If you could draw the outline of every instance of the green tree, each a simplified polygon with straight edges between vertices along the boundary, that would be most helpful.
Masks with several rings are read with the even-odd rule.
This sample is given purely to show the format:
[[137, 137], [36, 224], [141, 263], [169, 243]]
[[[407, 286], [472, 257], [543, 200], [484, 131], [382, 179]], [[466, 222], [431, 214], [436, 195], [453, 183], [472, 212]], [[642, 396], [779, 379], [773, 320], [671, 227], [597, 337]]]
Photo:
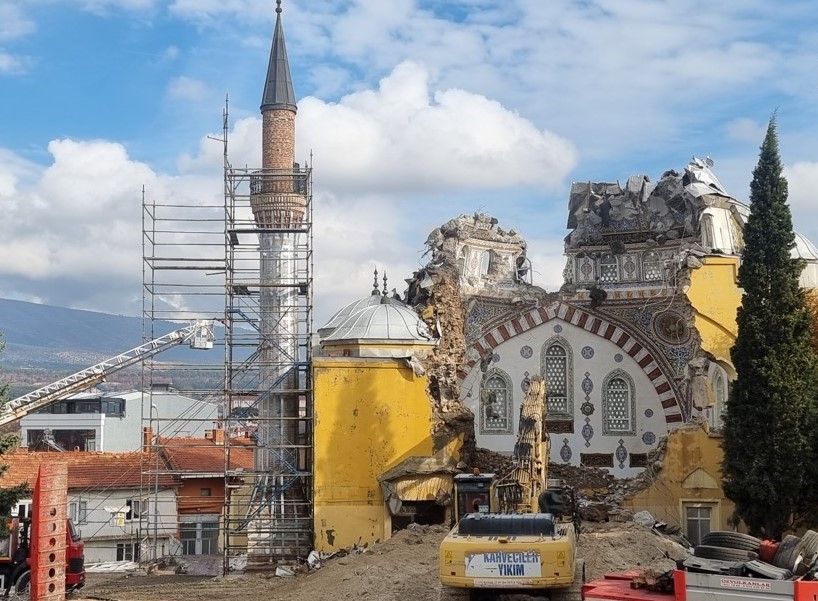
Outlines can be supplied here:
[[790, 257], [795, 242], [790, 209], [787, 203], [788, 187], [782, 170], [774, 115], [769, 123], [751, 185], [751, 212], [744, 230], [745, 247], [739, 272], [739, 283], [744, 293], [737, 315], [738, 335], [731, 354], [737, 374], [726, 409], [723, 448], [724, 453], [723, 472], [725, 495], [736, 504], [736, 516], [746, 524], [751, 533], [777, 539], [785, 532], [811, 521], [815, 504], [815, 452], [813, 444], [818, 386], [815, 351], [812, 346], [811, 321], [804, 294], [798, 283], [803, 263]]
[[[8, 469], [8, 464], [0, 464], [0, 535], [5, 534], [6, 528], [6, 521], [1, 516], [9, 516], [14, 505], [20, 500], [27, 497], [31, 494], [30, 487], [26, 484], [22, 484], [11, 487], [2, 487], [2, 476]], [[4, 455], [15, 448], [19, 445], [19, 439], [16, 435], [8, 434], [0, 435], [0, 456]], [[0, 409], [8, 400], [8, 384], [5, 382], [0, 383]], [[5, 343], [0, 334], [0, 354], [5, 349]]]

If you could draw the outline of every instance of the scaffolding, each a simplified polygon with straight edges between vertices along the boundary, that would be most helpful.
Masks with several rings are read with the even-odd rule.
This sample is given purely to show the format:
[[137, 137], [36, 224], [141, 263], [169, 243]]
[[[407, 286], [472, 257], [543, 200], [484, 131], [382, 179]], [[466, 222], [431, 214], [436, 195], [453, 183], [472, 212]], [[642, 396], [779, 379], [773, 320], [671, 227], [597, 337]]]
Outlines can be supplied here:
[[126, 519], [139, 525], [133, 541], [127, 545], [122, 557], [150, 561], [164, 556], [201, 550], [204, 539], [206, 551], [218, 552], [208, 544], [213, 530], [219, 531], [221, 510], [210, 515], [211, 521], [193, 523], [196, 531], [192, 533], [183, 510], [193, 500], [182, 486], [175, 495], [168, 484], [173, 475], [165, 460], [168, 441], [182, 437], [204, 441], [207, 435], [220, 428], [224, 394], [224, 332], [222, 327], [225, 265], [224, 228], [224, 205], [218, 193], [193, 199], [174, 199], [170, 202], [158, 202], [143, 189], [142, 207], [143, 296], [142, 300], [143, 340], [148, 341], [201, 319], [215, 325], [211, 332], [213, 344], [202, 346], [210, 350], [191, 351], [185, 344], [141, 362], [142, 484], [140, 498], [133, 501]]
[[[246, 554], [247, 569], [266, 569], [279, 563], [305, 559], [312, 547], [312, 423], [311, 341], [313, 306], [312, 287], [312, 235], [311, 168], [295, 165], [290, 169], [234, 168], [228, 163], [226, 146], [224, 174], [226, 267], [225, 290], [226, 371], [225, 376], [225, 409], [226, 489], [230, 491], [225, 517], [225, 569], [238, 565]], [[247, 445], [250, 440], [254, 450], [253, 469], [233, 468], [232, 454]], [[223, 134], [227, 140], [227, 120]]]

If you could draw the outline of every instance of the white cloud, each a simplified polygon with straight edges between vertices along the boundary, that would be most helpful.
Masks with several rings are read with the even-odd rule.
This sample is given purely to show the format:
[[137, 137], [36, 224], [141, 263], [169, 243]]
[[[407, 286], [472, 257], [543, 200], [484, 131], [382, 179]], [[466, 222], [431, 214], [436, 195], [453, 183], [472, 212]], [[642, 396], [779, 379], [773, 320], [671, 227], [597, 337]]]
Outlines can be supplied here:
[[746, 118], [736, 118], [727, 123], [726, 128], [728, 137], [735, 140], [750, 142], [756, 145], [760, 145], [763, 140], [766, 133], [767, 123], [760, 123], [752, 119]]
[[36, 24], [32, 20], [25, 16], [19, 6], [5, 1], [0, 7], [0, 41], [7, 41], [23, 37], [36, 31]]
[[808, 236], [813, 243], [818, 243], [818, 200], [818, 162], [802, 161], [785, 167], [784, 174], [788, 181], [789, 201], [794, 217], [795, 229]]
[[486, 188], [558, 184], [576, 164], [576, 152], [570, 142], [549, 132], [540, 130], [496, 101], [458, 89], [430, 91], [428, 70], [416, 63], [405, 61], [380, 82], [379, 89], [352, 93], [336, 103], [327, 103], [313, 97], [302, 100], [299, 113], [298, 146], [300, 154], [312, 150], [320, 164], [322, 181], [336, 190], [362, 189], [387, 191], [438, 190], [454, 188]]
[[174, 77], [169, 83], [166, 92], [168, 99], [177, 100], [199, 102], [208, 96], [208, 89], [204, 82], [185, 76]]
[[25, 72], [30, 64], [30, 60], [26, 57], [7, 53], [0, 50], [0, 74], [19, 74]]

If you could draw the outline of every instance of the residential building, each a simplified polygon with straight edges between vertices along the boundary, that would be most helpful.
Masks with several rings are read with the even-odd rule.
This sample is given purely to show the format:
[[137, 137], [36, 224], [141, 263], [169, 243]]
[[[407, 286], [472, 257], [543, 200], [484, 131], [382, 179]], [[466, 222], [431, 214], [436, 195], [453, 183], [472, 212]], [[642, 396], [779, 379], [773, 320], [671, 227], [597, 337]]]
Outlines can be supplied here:
[[218, 405], [181, 395], [168, 385], [155, 385], [149, 392], [106, 393], [98, 390], [71, 395], [21, 419], [21, 445], [34, 450], [133, 452], [140, 449], [142, 442], [142, 426], [150, 420], [152, 431], [158, 431], [164, 437], [189, 437], [204, 436], [205, 430], [211, 430], [220, 417]]
[[158, 472], [151, 467], [155, 465], [155, 456], [146, 453], [36, 452], [19, 449], [3, 457], [9, 468], [2, 480], [5, 486], [27, 481], [33, 488], [40, 463], [46, 462], [66, 462], [68, 466], [68, 488], [67, 492], [68, 514], [78, 528], [85, 543], [85, 559], [88, 564], [111, 561], [135, 561], [152, 558], [155, 546], [158, 556], [175, 555], [182, 551], [178, 536], [177, 497], [178, 483], [161, 461]]

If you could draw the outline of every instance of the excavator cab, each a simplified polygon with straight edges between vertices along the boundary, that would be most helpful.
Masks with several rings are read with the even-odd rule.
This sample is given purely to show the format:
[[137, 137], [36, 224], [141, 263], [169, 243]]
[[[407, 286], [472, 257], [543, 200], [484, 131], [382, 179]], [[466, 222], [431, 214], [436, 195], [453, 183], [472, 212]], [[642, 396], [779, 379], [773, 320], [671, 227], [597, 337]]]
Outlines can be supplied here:
[[491, 473], [482, 474], [477, 472], [470, 474], [456, 474], [454, 479], [455, 504], [454, 509], [455, 513], [453, 517], [456, 524], [466, 515], [472, 513], [492, 513], [496, 512], [497, 501], [494, 486], [495, 474]]

